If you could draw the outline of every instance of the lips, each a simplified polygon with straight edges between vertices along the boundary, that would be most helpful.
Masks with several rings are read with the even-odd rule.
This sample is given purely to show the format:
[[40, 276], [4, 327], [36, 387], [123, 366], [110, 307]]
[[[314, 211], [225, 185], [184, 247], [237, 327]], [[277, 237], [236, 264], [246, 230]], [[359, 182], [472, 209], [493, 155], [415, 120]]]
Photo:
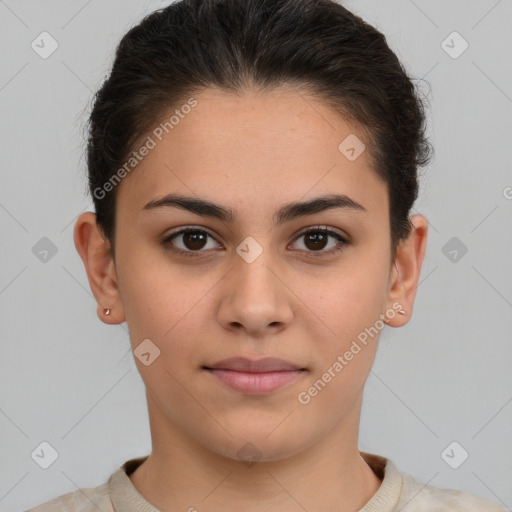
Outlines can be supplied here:
[[236, 391], [246, 394], [264, 394], [274, 391], [295, 380], [307, 373], [307, 369], [295, 364], [281, 359], [273, 358], [265, 358], [257, 360], [253, 360], [241, 357], [237, 357], [220, 361], [210, 366], [201, 367], [223, 384]]
[[205, 366], [204, 369], [228, 370], [251, 373], [259, 373], [274, 372], [289, 371], [304, 370], [306, 369], [284, 360], [276, 358], [265, 358], [258, 360], [253, 360], [241, 357], [236, 357], [220, 361], [211, 366]]

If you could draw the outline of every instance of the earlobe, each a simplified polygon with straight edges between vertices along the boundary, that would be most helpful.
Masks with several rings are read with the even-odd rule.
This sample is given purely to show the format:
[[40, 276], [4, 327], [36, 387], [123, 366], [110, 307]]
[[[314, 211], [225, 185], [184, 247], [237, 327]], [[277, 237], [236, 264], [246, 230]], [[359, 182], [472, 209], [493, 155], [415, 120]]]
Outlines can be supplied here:
[[[104, 322], [110, 324], [118, 324], [125, 321], [124, 313], [117, 283], [117, 278], [114, 263], [110, 254], [110, 243], [105, 239], [96, 223], [96, 215], [92, 212], [85, 212], [79, 216], [75, 224], [74, 233], [74, 241], [76, 249], [84, 264], [91, 290], [98, 304], [97, 309], [98, 317]], [[111, 310], [108, 315], [104, 314], [107, 309]]]
[[415, 215], [410, 218], [413, 228], [408, 238], [400, 242], [393, 265], [388, 295], [388, 309], [392, 308], [396, 309], [392, 306], [397, 303], [401, 305], [400, 309], [405, 310], [406, 314], [396, 315], [386, 323], [393, 327], [400, 327], [406, 324], [411, 316], [426, 248], [428, 228], [428, 223], [425, 217], [421, 215]]

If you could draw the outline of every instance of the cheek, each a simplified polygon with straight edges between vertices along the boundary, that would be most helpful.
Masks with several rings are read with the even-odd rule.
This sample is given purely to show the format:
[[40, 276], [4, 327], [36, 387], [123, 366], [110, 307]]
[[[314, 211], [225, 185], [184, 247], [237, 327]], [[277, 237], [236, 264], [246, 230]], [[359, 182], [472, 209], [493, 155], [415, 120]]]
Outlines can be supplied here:
[[309, 293], [306, 300], [308, 307], [322, 319], [316, 334], [312, 333], [315, 339], [316, 364], [308, 382], [301, 390], [302, 394], [298, 397], [298, 402], [308, 410], [312, 429], [319, 427], [314, 418], [325, 418], [325, 411], [330, 410], [336, 417], [345, 417], [361, 394], [375, 357], [380, 333], [384, 325], [379, 319], [383, 301], [382, 285], [377, 276], [369, 273], [355, 274], [331, 279], [320, 294]]
[[374, 323], [382, 309], [386, 297], [387, 283], [387, 273], [375, 266], [358, 264], [335, 271], [316, 281], [313, 288], [311, 278], [304, 278], [301, 285], [301, 297], [305, 305], [313, 311], [334, 333], [326, 329], [326, 333], [337, 336], [342, 340], [355, 334], [368, 325]]
[[[353, 392], [363, 386], [374, 359], [380, 334], [385, 325], [380, 317], [386, 297], [387, 281], [387, 272], [383, 261], [378, 259], [355, 262], [331, 274], [328, 279], [321, 279], [321, 292], [316, 292], [310, 287], [306, 287], [307, 279], [303, 281], [304, 302], [315, 315], [311, 315], [311, 319], [320, 318], [320, 322], [315, 337], [319, 364], [316, 369], [313, 380], [321, 379], [329, 382], [326, 387], [330, 390], [322, 393], [326, 400], [338, 400], [342, 395], [349, 401]], [[324, 379], [321, 377], [330, 370]]]
[[[177, 368], [183, 361], [192, 357], [193, 345], [189, 342], [197, 337], [197, 330], [204, 321], [205, 311], [208, 301], [204, 300], [215, 283], [215, 276], [200, 276], [189, 271], [185, 274], [179, 265], [173, 264], [160, 255], [140, 255], [132, 253], [122, 270], [120, 278], [121, 284], [121, 293], [133, 351], [145, 338], [150, 340], [160, 349], [159, 363], [170, 369]], [[139, 365], [140, 370], [144, 372], [146, 367]], [[138, 266], [143, 271], [135, 271]]]
[[148, 243], [137, 243], [135, 239], [130, 239], [125, 243], [119, 258], [118, 267], [121, 296], [128, 324], [139, 331], [143, 336], [150, 334], [142, 331], [146, 329], [154, 334], [165, 332], [183, 315], [186, 304], [190, 295], [194, 293], [194, 287], [186, 284], [184, 276], [179, 274], [179, 266], [173, 265], [163, 249], [153, 247]]

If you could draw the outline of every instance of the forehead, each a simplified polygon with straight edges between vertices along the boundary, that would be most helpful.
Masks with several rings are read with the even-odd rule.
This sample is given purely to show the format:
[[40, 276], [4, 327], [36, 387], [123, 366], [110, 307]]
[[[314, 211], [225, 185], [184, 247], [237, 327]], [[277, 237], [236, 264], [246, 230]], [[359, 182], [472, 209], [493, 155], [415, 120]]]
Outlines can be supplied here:
[[[141, 211], [146, 202], [168, 193], [177, 191], [222, 203], [234, 209], [252, 208], [254, 212], [266, 209], [270, 213], [283, 203], [332, 192], [343, 193], [363, 204], [370, 203], [383, 212], [387, 211], [387, 187], [372, 169], [369, 151], [364, 148], [364, 136], [323, 102], [305, 93], [285, 88], [265, 92], [249, 91], [239, 96], [214, 89], [207, 89], [194, 95], [195, 107], [181, 110], [178, 104], [162, 116], [163, 122], [148, 134], [154, 146], [121, 183], [117, 208], [126, 206], [133, 210]], [[357, 158], [347, 158], [347, 144], [355, 148]], [[173, 116], [173, 123], [163, 124]]]

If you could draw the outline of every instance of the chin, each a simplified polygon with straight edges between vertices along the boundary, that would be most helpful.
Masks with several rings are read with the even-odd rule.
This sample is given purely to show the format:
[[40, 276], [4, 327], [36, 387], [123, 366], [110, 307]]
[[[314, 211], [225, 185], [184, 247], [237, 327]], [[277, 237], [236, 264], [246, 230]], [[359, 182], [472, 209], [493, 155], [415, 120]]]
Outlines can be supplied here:
[[207, 448], [221, 456], [236, 461], [240, 461], [246, 463], [249, 467], [258, 462], [271, 462], [283, 460], [293, 456], [301, 452], [307, 447], [304, 439], [300, 440], [296, 440], [287, 435], [287, 431], [283, 430], [280, 435], [276, 433], [269, 436], [268, 434], [271, 430], [267, 429], [263, 432], [255, 432], [253, 428], [252, 431], [242, 430], [243, 435], [235, 436], [228, 441], [224, 438], [223, 442], [209, 444]]

